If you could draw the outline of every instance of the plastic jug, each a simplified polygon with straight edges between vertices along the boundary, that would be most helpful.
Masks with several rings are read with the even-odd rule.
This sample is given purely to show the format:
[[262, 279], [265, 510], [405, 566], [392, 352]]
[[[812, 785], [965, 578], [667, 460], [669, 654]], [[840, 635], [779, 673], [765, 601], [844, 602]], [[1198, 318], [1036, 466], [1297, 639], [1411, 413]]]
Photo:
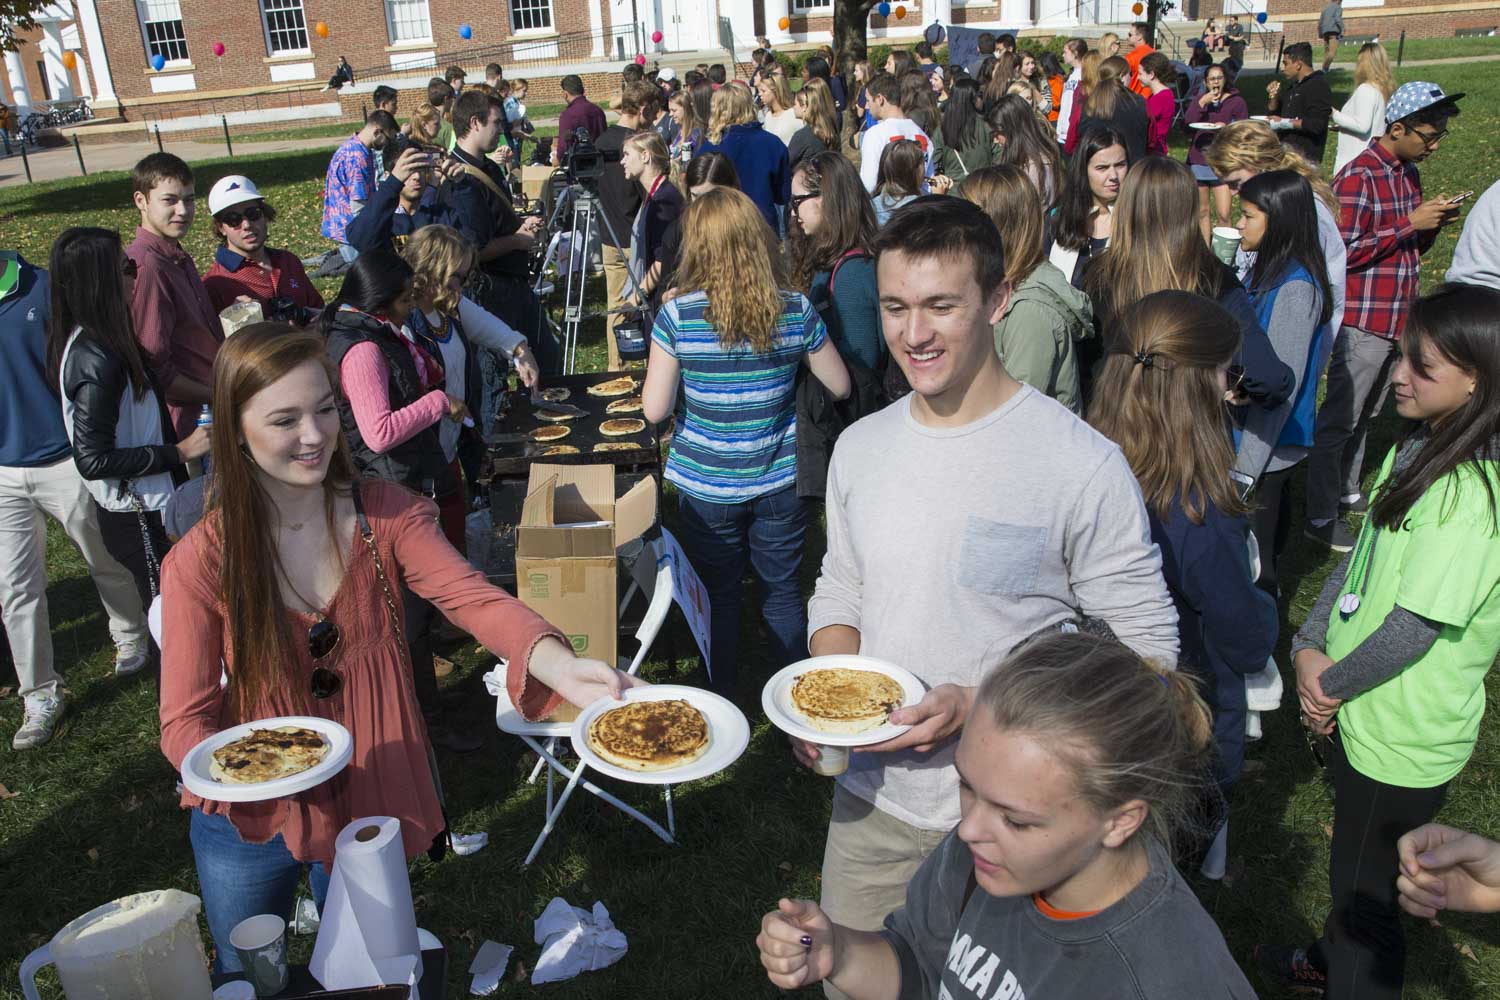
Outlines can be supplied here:
[[25, 1000], [41, 1000], [35, 982], [35, 973], [48, 964], [55, 966], [67, 1000], [211, 1000], [212, 990], [197, 920], [202, 905], [198, 897], [172, 888], [130, 895], [94, 909], [65, 925], [47, 944], [28, 955], [21, 964], [19, 977]]

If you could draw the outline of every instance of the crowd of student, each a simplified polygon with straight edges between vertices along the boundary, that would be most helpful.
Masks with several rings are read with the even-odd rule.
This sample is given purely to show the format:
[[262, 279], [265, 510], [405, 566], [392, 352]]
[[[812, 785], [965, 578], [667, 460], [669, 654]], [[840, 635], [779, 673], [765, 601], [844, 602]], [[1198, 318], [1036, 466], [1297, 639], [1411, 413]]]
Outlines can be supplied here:
[[[664, 474], [680, 498], [671, 527], [710, 592], [710, 685], [739, 694], [743, 577], [753, 570], [770, 644], [757, 673], [815, 655], [856, 652], [905, 665], [930, 689], [892, 719], [911, 728], [857, 754], [835, 789], [818, 902], [784, 900], [760, 927], [761, 960], [778, 986], [823, 982], [830, 997], [1116, 994], [1124, 982], [1145, 998], [1254, 994], [1173, 861], [1223, 876], [1230, 800], [1246, 758], [1248, 678], [1276, 669], [1278, 562], [1292, 528], [1290, 483], [1306, 474], [1306, 535], [1346, 555], [1291, 643], [1301, 717], [1335, 787], [1329, 917], [1316, 944], [1257, 948], [1267, 978], [1345, 998], [1399, 997], [1404, 963], [1400, 914], [1498, 902], [1489, 847], [1427, 826], [1476, 743], [1486, 674], [1500, 650], [1500, 184], [1474, 204], [1443, 287], [1419, 297], [1421, 258], [1463, 199], [1423, 196], [1418, 166], [1440, 147], [1461, 98], [1426, 82], [1394, 88], [1382, 53], [1362, 51], [1345, 129], [1366, 137], [1328, 183], [1318, 169], [1332, 108], [1306, 45], [1286, 48], [1286, 89], [1270, 86], [1287, 128], [1247, 120], [1231, 62], [1202, 66], [1182, 117], [1223, 127], [1195, 134], [1185, 163], [1166, 156], [1178, 71], [1135, 24], [1124, 42], [1070, 40], [1058, 64], [983, 35], [974, 72], [937, 64], [928, 45], [837, 74], [831, 52], [808, 59], [794, 97], [782, 61], [763, 44], [748, 81], [727, 80], [723, 67], [627, 74], [613, 125], [569, 76], [554, 162], [583, 134], [604, 153], [602, 259], [610, 304], [644, 309], [652, 322], [643, 416], [673, 429]], [[47, 743], [65, 707], [47, 625], [42, 513], [58, 518], [85, 556], [108, 612], [121, 675], [151, 662], [145, 610], [160, 601], [162, 750], [174, 764], [211, 731], [269, 715], [329, 713], [351, 729], [360, 768], [291, 800], [230, 806], [182, 794], [218, 965], [235, 967], [227, 932], [244, 915], [286, 911], [304, 866], [320, 904], [338, 828], [352, 815], [400, 816], [408, 855], [443, 850], [447, 831], [433, 745], [461, 752], [479, 743], [444, 719], [431, 643], [444, 615], [509, 663], [509, 694], [529, 719], [640, 682], [573, 653], [561, 634], [467, 565], [464, 532], [483, 442], [512, 368], [526, 387], [562, 366], [529, 275], [543, 221], [512, 201], [527, 95], [491, 65], [481, 86], [450, 69], [403, 126], [388, 92], [328, 165], [323, 228], [343, 284], [326, 304], [294, 255], [268, 245], [276, 210], [247, 176], [223, 177], [207, 195], [219, 249], [206, 276], [181, 246], [197, 203], [191, 169], [168, 153], [142, 159], [131, 178], [141, 225], [128, 245], [112, 230], [76, 227], [58, 235], [46, 272], [12, 254], [0, 279], [0, 319], [20, 332], [0, 364], [0, 527], [11, 539], [0, 596], [27, 711], [14, 748]], [[1364, 442], [1389, 388], [1409, 428], [1364, 491]], [[823, 515], [828, 547], [810, 601], [799, 585], [807, 531]], [[225, 337], [219, 311], [247, 299], [270, 319]], [[1210, 248], [1238, 195], [1240, 245], [1231, 260]]]

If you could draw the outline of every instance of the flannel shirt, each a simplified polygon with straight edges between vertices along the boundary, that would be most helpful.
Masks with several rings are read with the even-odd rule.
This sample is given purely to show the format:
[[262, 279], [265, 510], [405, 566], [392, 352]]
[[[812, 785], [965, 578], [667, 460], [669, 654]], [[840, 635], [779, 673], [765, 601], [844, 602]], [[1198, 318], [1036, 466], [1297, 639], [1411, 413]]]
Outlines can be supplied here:
[[1418, 296], [1420, 257], [1436, 239], [1436, 230], [1420, 233], [1414, 229], [1408, 217], [1423, 202], [1419, 173], [1414, 165], [1401, 162], [1375, 141], [1351, 161], [1334, 178], [1333, 188], [1340, 204], [1340, 231], [1348, 250], [1344, 324], [1389, 339], [1399, 339], [1411, 301]]

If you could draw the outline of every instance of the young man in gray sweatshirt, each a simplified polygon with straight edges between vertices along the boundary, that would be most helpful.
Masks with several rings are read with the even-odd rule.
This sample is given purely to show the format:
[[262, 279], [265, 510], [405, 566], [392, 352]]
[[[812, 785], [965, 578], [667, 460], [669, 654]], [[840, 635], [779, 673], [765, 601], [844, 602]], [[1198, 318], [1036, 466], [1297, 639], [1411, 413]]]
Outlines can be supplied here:
[[[984, 669], [1026, 637], [1085, 616], [1103, 623], [1139, 654], [1174, 664], [1178, 650], [1177, 622], [1136, 480], [1119, 449], [1063, 406], [1010, 376], [994, 350], [993, 328], [1009, 301], [1000, 236], [983, 211], [960, 199], [927, 197], [894, 212], [875, 244], [884, 334], [914, 392], [844, 431], [833, 454], [826, 495], [828, 549], [808, 612], [811, 654], [859, 653], [903, 665], [930, 687], [921, 703], [895, 712], [892, 721], [913, 726], [901, 736], [855, 753], [836, 789], [822, 875], [822, 906], [833, 921], [873, 932], [904, 899], [907, 881], [959, 820], [958, 782], [952, 753]], [[799, 760], [810, 765], [817, 749], [794, 741]]]

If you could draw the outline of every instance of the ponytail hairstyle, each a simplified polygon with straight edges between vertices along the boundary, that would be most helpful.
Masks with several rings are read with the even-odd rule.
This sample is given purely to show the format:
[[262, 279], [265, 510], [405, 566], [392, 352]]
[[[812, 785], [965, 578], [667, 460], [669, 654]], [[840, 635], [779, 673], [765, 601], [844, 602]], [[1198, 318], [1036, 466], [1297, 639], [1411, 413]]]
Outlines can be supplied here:
[[117, 357], [125, 368], [134, 399], [140, 401], [151, 387], [140, 348], [134, 335], [129, 303], [125, 296], [124, 253], [119, 235], [115, 230], [96, 227], [70, 227], [58, 236], [52, 247], [48, 264], [50, 324], [47, 342], [47, 364], [52, 391], [59, 391], [62, 362], [66, 347], [75, 328]]
[[1169, 851], [1180, 834], [1196, 833], [1204, 798], [1214, 794], [1210, 770], [1213, 748], [1211, 715], [1190, 674], [1158, 667], [1115, 640], [1082, 633], [1051, 632], [1024, 643], [984, 677], [975, 700], [976, 710], [986, 711], [998, 730], [1032, 736], [1072, 772], [1077, 796], [1100, 815], [1139, 799], [1148, 806], [1141, 829]]
[[671, 165], [668, 150], [660, 135], [653, 129], [648, 128], [631, 134], [623, 142], [622, 147], [635, 149], [644, 154], [650, 162], [654, 170], [660, 175], [667, 175]]
[[686, 202], [693, 200], [692, 189], [706, 183], [721, 187], [740, 189], [738, 174], [733, 162], [727, 155], [713, 150], [693, 157], [682, 172], [683, 182], [681, 192]]
[[1240, 202], [1255, 205], [1266, 217], [1266, 230], [1248, 277], [1250, 290], [1260, 292], [1280, 282], [1289, 268], [1302, 266], [1321, 296], [1320, 326], [1331, 319], [1333, 295], [1319, 238], [1313, 191], [1307, 180], [1293, 170], [1276, 170], [1256, 175], [1240, 186]]
[[921, 194], [925, 176], [925, 154], [920, 144], [911, 139], [899, 139], [889, 143], [881, 153], [877, 172], [876, 193], [893, 199]]
[[[1473, 394], [1460, 409], [1428, 427], [1428, 437], [1410, 466], [1394, 474], [1379, 491], [1369, 516], [1379, 529], [1397, 531], [1411, 509], [1427, 491], [1450, 474], [1449, 499], [1458, 491], [1483, 487], [1490, 503], [1492, 531], [1500, 532], [1500, 504], [1484, 467], [1500, 461], [1500, 291], [1480, 285], [1446, 284], [1411, 305], [1402, 338], [1403, 356], [1417, 378], [1425, 374], [1423, 349], [1433, 351], [1475, 378]], [[1469, 465], [1468, 475], [1453, 475]]]
[[1247, 512], [1230, 476], [1235, 456], [1231, 438], [1224, 432], [1225, 402], [1218, 371], [1229, 364], [1239, 347], [1241, 330], [1230, 313], [1211, 299], [1184, 291], [1166, 290], [1148, 295], [1123, 310], [1113, 330], [1112, 349], [1098, 375], [1087, 416], [1092, 427], [1119, 445], [1139, 483], [1146, 505], [1165, 520], [1175, 499], [1193, 524], [1202, 524], [1210, 503], [1228, 517]]
[[1115, 115], [1117, 103], [1131, 98], [1140, 99], [1126, 89], [1131, 70], [1127, 61], [1118, 55], [1105, 58], [1099, 63], [1099, 83], [1088, 94], [1081, 112], [1081, 118], [1091, 118], [1111, 119]]
[[[248, 451], [242, 447], [242, 416], [252, 397], [309, 361], [322, 367], [335, 393], [338, 381], [322, 337], [284, 323], [263, 322], [244, 327], [220, 347], [213, 368], [213, 488], [209, 490], [209, 509], [219, 515], [207, 523], [222, 539], [218, 594], [225, 600], [228, 644], [233, 660], [227, 692], [232, 719], [257, 719], [256, 709], [272, 690], [286, 689], [293, 704], [308, 707], [308, 684], [297, 668], [296, 641], [289, 626], [279, 584], [285, 574], [274, 542], [277, 513]], [[337, 434], [324, 484], [325, 516], [341, 560], [344, 541], [337, 538], [335, 510], [336, 496], [347, 495], [357, 473], [343, 433]]]

